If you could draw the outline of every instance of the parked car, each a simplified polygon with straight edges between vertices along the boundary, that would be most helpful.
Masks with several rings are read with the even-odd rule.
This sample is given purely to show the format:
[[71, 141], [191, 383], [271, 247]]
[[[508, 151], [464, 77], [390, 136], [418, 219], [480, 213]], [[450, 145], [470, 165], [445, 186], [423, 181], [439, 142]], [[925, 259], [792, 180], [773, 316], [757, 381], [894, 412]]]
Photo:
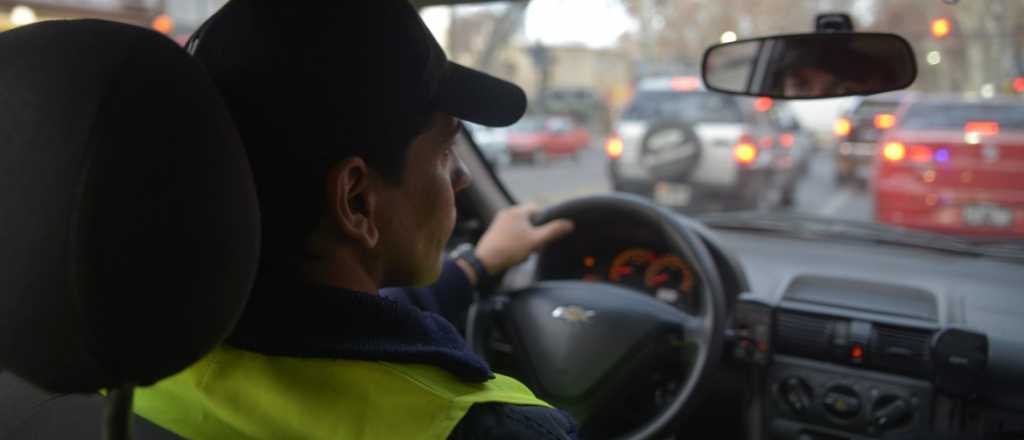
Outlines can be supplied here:
[[[677, 208], [718, 205], [726, 209], [750, 209], [776, 206], [784, 203], [787, 177], [782, 174], [796, 171], [795, 167], [782, 171], [775, 161], [782, 153], [775, 148], [783, 131], [770, 111], [778, 104], [767, 98], [747, 98], [706, 91], [696, 76], [651, 77], [638, 83], [636, 94], [606, 142], [611, 183], [614, 190], [652, 197], [661, 204]], [[686, 134], [674, 136], [682, 141], [676, 148], [666, 149], [651, 144], [659, 132], [674, 127]]]
[[876, 220], [881, 223], [966, 235], [1019, 237], [1024, 235], [1024, 161], [1024, 104], [1020, 100], [965, 102], [952, 98], [929, 98], [909, 104], [897, 115], [898, 125], [886, 135], [879, 149], [880, 157], [874, 180]]
[[567, 116], [528, 115], [509, 128], [507, 139], [509, 156], [512, 162], [518, 162], [539, 163], [553, 157], [571, 157], [577, 160], [581, 152], [591, 143], [591, 137], [587, 129], [577, 123]]
[[493, 166], [502, 166], [508, 164], [509, 158], [507, 142], [508, 138], [508, 132], [506, 128], [502, 127], [488, 127], [464, 121], [463, 125], [469, 132], [473, 140], [486, 160]]
[[897, 123], [895, 114], [902, 100], [908, 96], [905, 92], [892, 92], [871, 96], [854, 98], [853, 105], [834, 123], [834, 133], [836, 141], [834, 152], [835, 183], [840, 184], [852, 183], [864, 185], [868, 182], [877, 154], [877, 144], [886, 129], [892, 128]]

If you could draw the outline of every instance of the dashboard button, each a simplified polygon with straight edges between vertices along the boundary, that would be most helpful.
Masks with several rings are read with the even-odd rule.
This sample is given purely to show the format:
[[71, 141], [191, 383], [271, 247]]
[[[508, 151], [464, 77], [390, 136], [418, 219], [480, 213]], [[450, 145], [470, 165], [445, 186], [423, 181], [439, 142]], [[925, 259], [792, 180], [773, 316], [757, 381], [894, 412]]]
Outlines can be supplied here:
[[862, 405], [861, 400], [854, 390], [845, 386], [835, 386], [826, 391], [823, 400], [823, 404], [826, 410], [834, 416], [843, 419], [849, 419], [854, 417], [860, 413]]

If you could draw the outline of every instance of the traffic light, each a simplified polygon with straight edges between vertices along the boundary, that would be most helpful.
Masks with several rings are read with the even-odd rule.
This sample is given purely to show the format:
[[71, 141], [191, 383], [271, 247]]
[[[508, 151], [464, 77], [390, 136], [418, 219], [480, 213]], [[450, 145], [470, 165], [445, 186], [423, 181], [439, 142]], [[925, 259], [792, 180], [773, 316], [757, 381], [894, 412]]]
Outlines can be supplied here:
[[1024, 76], [1019, 76], [1014, 78], [1012, 84], [1014, 91], [1019, 94], [1024, 94]]
[[949, 19], [944, 17], [939, 18], [931, 20], [931, 33], [934, 38], [939, 39], [943, 38], [949, 35], [951, 31], [951, 24]]

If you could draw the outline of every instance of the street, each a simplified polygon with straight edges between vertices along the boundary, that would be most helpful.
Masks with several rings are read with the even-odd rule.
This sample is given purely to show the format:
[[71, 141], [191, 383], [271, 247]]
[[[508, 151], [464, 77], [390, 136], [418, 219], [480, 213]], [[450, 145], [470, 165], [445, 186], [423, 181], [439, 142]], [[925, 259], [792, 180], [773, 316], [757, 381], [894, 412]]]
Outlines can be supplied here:
[[[607, 160], [601, 148], [595, 145], [582, 153], [578, 162], [571, 159], [556, 159], [540, 165], [516, 164], [503, 166], [497, 171], [506, 186], [519, 201], [529, 201], [545, 206], [570, 198], [609, 191], [610, 187], [607, 175]], [[871, 198], [865, 189], [848, 186], [837, 187], [832, 178], [834, 165], [828, 152], [820, 151], [812, 160], [809, 172], [799, 184], [796, 195], [796, 204], [792, 209], [798, 212], [848, 220], [869, 221], [873, 219]]]

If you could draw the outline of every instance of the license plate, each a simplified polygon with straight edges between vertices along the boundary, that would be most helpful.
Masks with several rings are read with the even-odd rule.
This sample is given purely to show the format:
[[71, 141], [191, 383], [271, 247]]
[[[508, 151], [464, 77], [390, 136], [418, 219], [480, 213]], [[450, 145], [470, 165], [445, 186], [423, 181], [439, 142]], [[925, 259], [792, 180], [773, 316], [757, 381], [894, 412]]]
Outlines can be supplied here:
[[992, 204], [984, 203], [965, 205], [961, 210], [963, 222], [968, 226], [983, 227], [995, 227], [1006, 228], [1012, 226], [1014, 214], [1011, 209]]
[[658, 182], [654, 188], [654, 199], [656, 203], [667, 206], [678, 207], [684, 207], [689, 205], [692, 193], [690, 185], [667, 182]]

